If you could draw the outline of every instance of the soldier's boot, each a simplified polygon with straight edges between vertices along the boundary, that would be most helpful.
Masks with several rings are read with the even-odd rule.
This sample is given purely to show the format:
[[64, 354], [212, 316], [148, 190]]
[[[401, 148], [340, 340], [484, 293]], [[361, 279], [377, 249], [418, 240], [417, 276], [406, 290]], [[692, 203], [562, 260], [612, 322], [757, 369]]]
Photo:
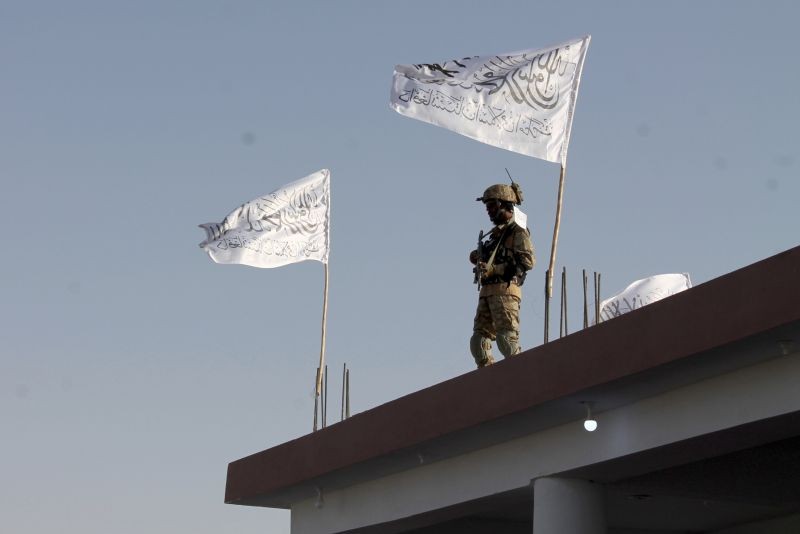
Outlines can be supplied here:
[[518, 339], [518, 333], [514, 331], [499, 331], [497, 334], [497, 340], [498, 348], [505, 358], [511, 356], [518, 354], [520, 350]]
[[492, 343], [490, 339], [480, 335], [479, 333], [473, 333], [470, 339], [470, 350], [478, 368], [485, 367], [494, 363], [494, 360], [492, 354]]

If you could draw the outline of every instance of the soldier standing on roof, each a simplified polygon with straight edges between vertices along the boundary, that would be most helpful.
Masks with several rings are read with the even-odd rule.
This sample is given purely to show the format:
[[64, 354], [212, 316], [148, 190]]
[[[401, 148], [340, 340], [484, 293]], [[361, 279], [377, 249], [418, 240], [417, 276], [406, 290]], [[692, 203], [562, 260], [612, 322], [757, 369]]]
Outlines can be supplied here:
[[492, 343], [496, 338], [499, 350], [505, 358], [519, 353], [519, 312], [522, 293], [521, 288], [527, 272], [535, 265], [535, 256], [528, 229], [520, 226], [514, 221], [514, 205], [522, 203], [523, 198], [520, 186], [512, 181], [512, 185], [500, 184], [490, 186], [478, 200], [484, 202], [489, 219], [495, 224], [484, 243], [480, 235], [478, 249], [472, 251], [469, 260], [475, 267], [475, 280], [480, 289], [478, 305], [474, 321], [473, 334], [470, 340], [470, 349], [478, 368], [493, 364]]

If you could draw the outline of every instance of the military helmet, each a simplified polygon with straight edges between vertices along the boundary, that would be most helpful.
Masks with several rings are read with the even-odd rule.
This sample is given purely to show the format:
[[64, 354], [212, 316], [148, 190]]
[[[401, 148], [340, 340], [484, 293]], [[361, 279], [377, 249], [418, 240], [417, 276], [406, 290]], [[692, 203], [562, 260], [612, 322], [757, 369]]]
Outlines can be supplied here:
[[484, 202], [495, 199], [502, 201], [510, 202], [514, 204], [521, 204], [523, 200], [523, 197], [521, 189], [518, 184], [512, 182], [512, 185], [502, 184], [496, 184], [488, 187], [484, 192], [482, 196], [475, 200]]

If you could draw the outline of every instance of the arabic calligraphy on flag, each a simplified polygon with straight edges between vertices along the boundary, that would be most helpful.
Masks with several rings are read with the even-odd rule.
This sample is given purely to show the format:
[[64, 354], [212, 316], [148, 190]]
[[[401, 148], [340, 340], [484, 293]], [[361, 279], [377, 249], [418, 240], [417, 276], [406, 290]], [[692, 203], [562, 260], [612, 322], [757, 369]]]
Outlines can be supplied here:
[[584, 58], [590, 41], [590, 35], [554, 47], [489, 56], [477, 56], [437, 63], [395, 66], [389, 105], [400, 114], [446, 128], [481, 142], [548, 161], [565, 163], [573, 116]]
[[665, 298], [692, 287], [688, 273], [679, 274], [665, 274], [657, 275], [633, 282], [625, 290], [611, 298], [604, 300], [600, 303], [600, 313], [601, 321], [605, 321]]
[[315, 260], [327, 264], [330, 247], [330, 170], [324, 169], [286, 185], [268, 194], [245, 203], [234, 210], [220, 223], [207, 223], [198, 225], [206, 231], [206, 239], [199, 244], [214, 262], [225, 264], [240, 264], [263, 268], [272, 268], [307, 260]]

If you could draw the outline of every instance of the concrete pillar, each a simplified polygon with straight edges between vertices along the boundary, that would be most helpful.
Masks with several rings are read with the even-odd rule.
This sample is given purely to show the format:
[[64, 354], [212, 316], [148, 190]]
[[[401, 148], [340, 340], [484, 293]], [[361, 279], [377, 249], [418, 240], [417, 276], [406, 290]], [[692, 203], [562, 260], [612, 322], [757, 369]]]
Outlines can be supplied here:
[[601, 485], [579, 479], [544, 477], [533, 480], [533, 534], [605, 534], [607, 529], [606, 520], [606, 509], [603, 489]]

